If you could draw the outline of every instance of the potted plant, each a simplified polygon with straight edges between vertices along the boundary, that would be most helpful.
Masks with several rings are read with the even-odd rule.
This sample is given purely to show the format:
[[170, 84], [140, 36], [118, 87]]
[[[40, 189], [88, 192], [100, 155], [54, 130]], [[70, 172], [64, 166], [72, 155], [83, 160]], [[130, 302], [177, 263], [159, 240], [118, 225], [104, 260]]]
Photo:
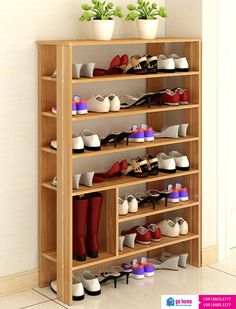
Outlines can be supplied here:
[[148, 1], [138, 0], [137, 2], [137, 6], [130, 4], [127, 7], [129, 11], [130, 11], [126, 17], [126, 20], [136, 21], [139, 38], [144, 39], [152, 39], [156, 38], [157, 33], [158, 29], [158, 21], [157, 17], [159, 16], [163, 18], [167, 18], [167, 13], [165, 7], [158, 7], [156, 3], [151, 3]]
[[83, 13], [80, 18], [81, 21], [91, 21], [94, 35], [96, 40], [111, 40], [113, 34], [114, 28], [114, 22], [113, 17], [117, 17], [122, 18], [123, 16], [121, 7], [115, 7], [114, 9], [114, 4], [111, 2], [95, 0], [91, 0], [92, 4], [91, 5], [85, 4], [82, 5]]

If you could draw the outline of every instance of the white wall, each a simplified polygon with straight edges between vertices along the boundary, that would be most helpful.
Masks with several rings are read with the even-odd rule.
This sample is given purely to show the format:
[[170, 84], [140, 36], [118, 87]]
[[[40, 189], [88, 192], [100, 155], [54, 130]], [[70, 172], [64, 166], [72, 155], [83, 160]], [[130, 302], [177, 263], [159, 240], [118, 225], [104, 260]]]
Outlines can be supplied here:
[[191, 36], [202, 37], [203, 51], [202, 68], [203, 66], [202, 95], [202, 102], [203, 106], [202, 115], [203, 143], [203, 156], [202, 199], [202, 244], [203, 248], [215, 245], [217, 244], [217, 191], [217, 139], [218, 135], [217, 130], [217, 69], [218, 62], [217, 53], [217, 34], [218, 29], [217, 18], [217, 1], [213, 0], [202, 1], [200, 0], [166, 0], [166, 6], [170, 16], [166, 23], [166, 36]]
[[[1, 30], [0, 35], [1, 46], [0, 53], [0, 83], [1, 87], [0, 96], [0, 195], [0, 276], [6, 275], [38, 267], [38, 194], [37, 189], [38, 132], [37, 69], [37, 53], [36, 40], [73, 38], [90, 38], [89, 24], [78, 22], [81, 1], [75, 0], [17, 0], [13, 1], [1, 0], [0, 21]], [[136, 33], [134, 24], [123, 21], [116, 24], [115, 37], [134, 37]], [[116, 5], [126, 6], [127, 0], [115, 0]], [[165, 24], [160, 22], [160, 35], [165, 35]], [[141, 84], [135, 84], [133, 90], [134, 91]], [[164, 0], [160, 0], [159, 4], [164, 4]]]

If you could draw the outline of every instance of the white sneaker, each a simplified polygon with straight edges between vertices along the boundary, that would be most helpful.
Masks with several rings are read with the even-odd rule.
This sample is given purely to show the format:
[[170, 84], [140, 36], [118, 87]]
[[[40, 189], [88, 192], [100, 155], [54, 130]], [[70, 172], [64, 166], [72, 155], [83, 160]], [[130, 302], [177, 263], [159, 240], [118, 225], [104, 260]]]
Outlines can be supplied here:
[[177, 171], [178, 170], [185, 171], [189, 170], [189, 161], [187, 157], [187, 156], [184, 155], [177, 151], [173, 151], [169, 153], [169, 156], [173, 158], [175, 162], [176, 166]]
[[119, 197], [118, 203], [119, 201], [119, 207], [118, 205], [119, 211], [119, 215], [127, 215], [129, 210], [129, 207], [128, 202], [125, 198], [124, 200], [120, 198]]
[[101, 143], [99, 138], [98, 135], [87, 129], [83, 129], [80, 133], [80, 134], [82, 138], [84, 143], [84, 147], [86, 150], [90, 150], [94, 151], [101, 150]]
[[164, 153], [161, 153], [157, 155], [158, 163], [158, 169], [160, 172], [169, 173], [175, 173], [176, 171], [176, 166], [174, 158]]
[[101, 113], [105, 113], [110, 111], [110, 102], [108, 97], [105, 97], [105, 98], [99, 95], [91, 97], [87, 100], [86, 101], [88, 109], [88, 111], [93, 112]]
[[[73, 135], [72, 138], [72, 147], [73, 153], [83, 153], [84, 151], [84, 144], [83, 140], [81, 136]], [[57, 149], [57, 140], [52, 140], [50, 144], [51, 148], [55, 149], [56, 151]]]
[[163, 236], [174, 237], [178, 237], [180, 233], [180, 227], [178, 223], [174, 223], [173, 221], [169, 220], [164, 220], [156, 224], [160, 229]]
[[81, 281], [83, 285], [85, 292], [89, 295], [93, 296], [100, 295], [101, 293], [101, 287], [98, 278], [97, 278], [89, 271], [84, 271], [81, 276]]
[[181, 57], [176, 54], [172, 54], [168, 56], [170, 57], [168, 58], [172, 58], [174, 59], [175, 67], [176, 71], [180, 71], [185, 72], [189, 71], [189, 65], [187, 60], [186, 57]]
[[180, 233], [181, 235], [185, 235], [188, 234], [188, 225], [187, 221], [186, 221], [181, 217], [177, 217], [172, 221], [179, 224], [180, 229]]
[[[73, 300], [77, 301], [85, 299], [84, 298], [84, 288], [82, 282], [75, 276], [73, 276], [72, 279], [73, 280], [72, 287], [72, 292]], [[50, 284], [51, 290], [55, 293], [57, 294], [57, 281], [52, 281]]]
[[128, 204], [128, 212], [131, 213], [136, 213], [138, 210], [138, 202], [136, 198], [132, 195], [128, 195], [127, 197], [126, 195], [126, 199]]
[[116, 112], [120, 110], [120, 103], [121, 105], [119, 97], [113, 94], [110, 94], [108, 97], [108, 98], [110, 102], [110, 111], [112, 112]]
[[168, 58], [164, 55], [159, 55], [157, 61], [158, 59], [158, 71], [161, 72], [166, 72], [168, 73], [175, 72], [175, 62], [173, 58]]

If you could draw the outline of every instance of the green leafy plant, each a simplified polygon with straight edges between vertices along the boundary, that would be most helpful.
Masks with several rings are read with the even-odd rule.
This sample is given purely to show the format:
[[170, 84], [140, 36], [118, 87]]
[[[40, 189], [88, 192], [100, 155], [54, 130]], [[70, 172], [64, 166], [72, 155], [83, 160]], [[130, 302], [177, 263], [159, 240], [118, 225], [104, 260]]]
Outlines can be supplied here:
[[95, 0], [92, 0], [92, 5], [84, 4], [81, 6], [84, 12], [83, 13], [80, 18], [81, 21], [89, 21], [93, 19], [98, 20], [111, 20], [113, 16], [114, 17], [118, 17], [121, 18], [124, 16], [122, 12], [122, 8], [120, 7], [115, 7], [114, 9], [114, 4], [111, 2]]
[[151, 3], [148, 1], [138, 0], [137, 2], [137, 6], [130, 4], [126, 8], [130, 11], [126, 17], [126, 20], [130, 20], [135, 21], [133, 20], [139, 19], [152, 20], [157, 18], [157, 16], [163, 17], [164, 18], [168, 17], [166, 9], [163, 6], [159, 7], [158, 7], [156, 3]]

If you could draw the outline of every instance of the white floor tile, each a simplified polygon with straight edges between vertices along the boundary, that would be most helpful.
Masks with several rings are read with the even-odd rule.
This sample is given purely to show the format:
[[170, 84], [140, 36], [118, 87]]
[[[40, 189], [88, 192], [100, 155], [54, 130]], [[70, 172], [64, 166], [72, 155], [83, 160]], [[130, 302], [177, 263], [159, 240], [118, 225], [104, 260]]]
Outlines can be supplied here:
[[56, 300], [57, 296], [49, 287], [41, 288], [37, 287], [39, 288], [36, 288], [32, 289], [40, 293], [46, 297], [47, 297], [54, 300], [55, 298]]
[[63, 307], [56, 303], [52, 301], [48, 301], [48, 302], [43, 303], [30, 307], [24, 308], [27, 309], [63, 309]]
[[17, 309], [22, 308], [27, 306], [31, 306], [48, 300], [49, 299], [32, 290], [29, 290], [24, 292], [2, 297], [0, 297], [0, 308], [3, 309]]
[[220, 262], [216, 264], [210, 265], [210, 266], [215, 268], [219, 270], [230, 274], [234, 276], [236, 276], [236, 248], [234, 249], [232, 249], [230, 253], [230, 258], [224, 261]]

